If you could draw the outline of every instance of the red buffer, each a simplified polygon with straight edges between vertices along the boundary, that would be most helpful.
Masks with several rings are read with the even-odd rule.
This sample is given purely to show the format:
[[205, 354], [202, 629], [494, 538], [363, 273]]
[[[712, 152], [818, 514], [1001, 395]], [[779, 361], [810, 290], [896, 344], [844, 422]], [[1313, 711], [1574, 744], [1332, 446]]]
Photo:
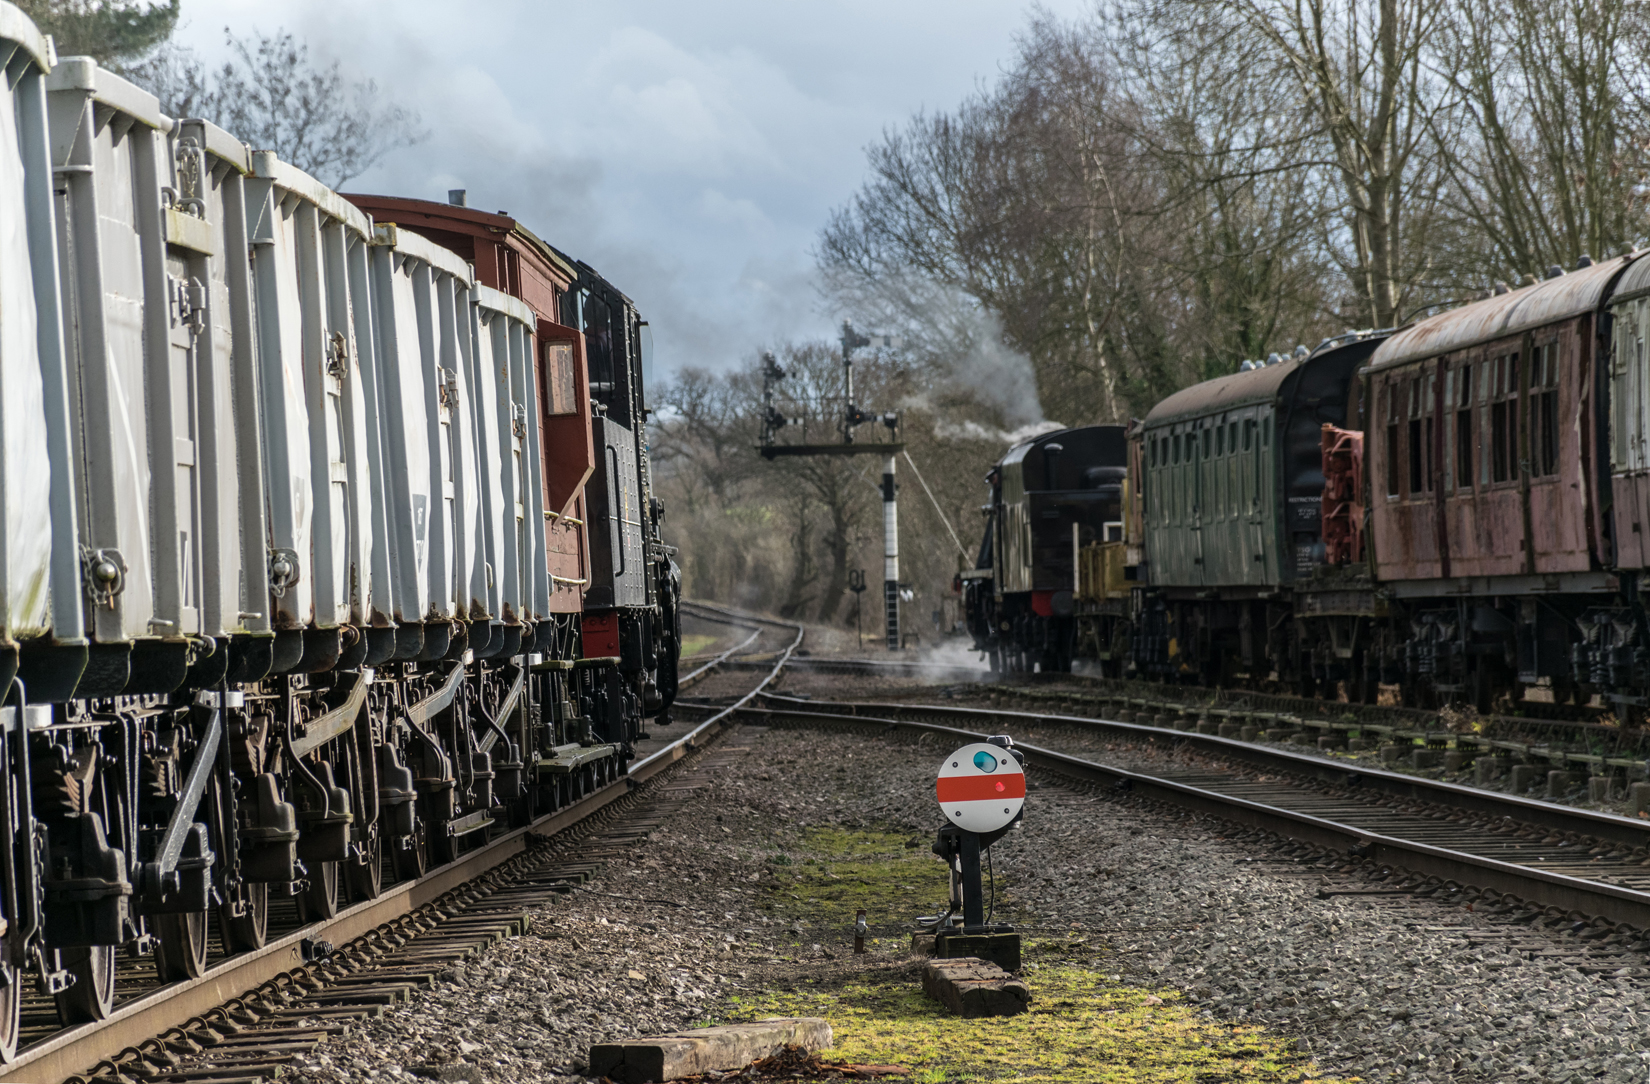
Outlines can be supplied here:
[[1363, 476], [1363, 433], [1324, 424], [1321, 437], [1322, 467], [1325, 483], [1321, 498], [1322, 528], [1326, 562], [1331, 566], [1364, 561], [1363, 531], [1364, 509]]

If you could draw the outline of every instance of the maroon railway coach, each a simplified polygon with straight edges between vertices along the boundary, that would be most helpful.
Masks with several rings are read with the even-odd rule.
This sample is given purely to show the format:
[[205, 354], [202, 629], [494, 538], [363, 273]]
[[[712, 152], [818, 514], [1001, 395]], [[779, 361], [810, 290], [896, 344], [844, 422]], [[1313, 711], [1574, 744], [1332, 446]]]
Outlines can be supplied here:
[[1529, 685], [1547, 686], [1558, 702], [1593, 693], [1591, 676], [1576, 650], [1585, 641], [1583, 618], [1594, 609], [1611, 606], [1622, 588], [1611, 544], [1613, 499], [1608, 429], [1611, 293], [1635, 257], [1623, 256], [1562, 274], [1421, 321], [1394, 334], [1373, 355], [1364, 388], [1366, 486], [1371, 569], [1389, 616], [1372, 630], [1384, 680], [1400, 683], [1407, 701], [1422, 703], [1466, 699], [1486, 710], [1498, 695], [1521, 696]]

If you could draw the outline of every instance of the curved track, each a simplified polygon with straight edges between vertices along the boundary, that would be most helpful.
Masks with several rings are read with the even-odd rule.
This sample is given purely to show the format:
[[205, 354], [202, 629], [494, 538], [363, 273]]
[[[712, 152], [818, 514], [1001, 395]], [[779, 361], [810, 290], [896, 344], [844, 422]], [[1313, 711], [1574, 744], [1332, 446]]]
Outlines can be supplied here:
[[[773, 725], [844, 727], [890, 735], [938, 734], [962, 742], [1001, 732], [1033, 733], [1054, 747], [1019, 743], [1032, 765], [1081, 785], [1121, 790], [1304, 843], [1371, 872], [1405, 870], [1457, 889], [1467, 886], [1537, 906], [1646, 928], [1650, 920], [1650, 826], [1644, 822], [1402, 775], [1202, 734], [1164, 732], [1156, 728], [1068, 716], [925, 705], [829, 703], [769, 695], [764, 714]], [[1178, 742], [1207, 756], [1201, 762], [1156, 776], [1128, 771], [1056, 746], [1080, 747], [1096, 735], [1145, 742]]]
[[686, 616], [738, 628], [748, 628], [751, 632], [745, 639], [728, 647], [681, 676], [678, 685], [679, 689], [685, 689], [697, 683], [738, 655], [761, 637], [764, 628], [758, 622], [709, 605], [683, 600], [681, 607]]
[[[492, 896], [502, 888], [540, 872], [534, 854], [546, 838], [581, 824], [718, 737], [733, 722], [734, 714], [770, 684], [803, 641], [802, 627], [765, 620], [768, 629], [783, 628], [793, 633], [764, 675], [735, 703], [711, 714], [685, 733], [659, 745], [630, 764], [628, 773], [569, 806], [501, 836], [416, 880], [388, 887], [378, 898], [343, 909], [331, 920], [314, 922], [273, 938], [263, 948], [220, 960], [196, 979], [160, 986], [124, 1001], [103, 1021], [57, 1030], [28, 1044], [0, 1072], [0, 1082], [49, 1082], [86, 1074], [102, 1079], [165, 1079], [168, 1062], [179, 1049], [226, 1041], [257, 1015], [246, 1008], [242, 998], [262, 990], [263, 999], [290, 1000], [290, 991], [311, 994], [344, 976], [332, 957], [334, 944], [352, 950], [351, 942], [397, 947], [446, 921], [465, 900]], [[266, 1062], [283, 1060], [271, 1053]]]

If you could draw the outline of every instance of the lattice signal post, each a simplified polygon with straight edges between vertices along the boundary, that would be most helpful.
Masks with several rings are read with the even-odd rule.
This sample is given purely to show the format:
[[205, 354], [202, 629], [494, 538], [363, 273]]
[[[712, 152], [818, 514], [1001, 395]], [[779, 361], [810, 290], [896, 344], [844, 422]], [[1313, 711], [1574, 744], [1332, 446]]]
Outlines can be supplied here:
[[[881, 455], [884, 461], [881, 485], [885, 542], [885, 638], [888, 651], [901, 648], [899, 568], [895, 470], [895, 457], [906, 448], [903, 442], [855, 443], [854, 428], [868, 422], [881, 421], [893, 438], [898, 436], [899, 417], [898, 412], [866, 413], [855, 401], [852, 354], [855, 349], [873, 344], [874, 339], [855, 331], [850, 321], [844, 321], [840, 338], [845, 376], [845, 402], [840, 424], [841, 442], [828, 444], [777, 444], [776, 432], [790, 421], [774, 406], [775, 386], [787, 375], [771, 353], [763, 354], [764, 410], [760, 453], [769, 460], [780, 456]], [[877, 338], [877, 342], [893, 346], [893, 339]]]

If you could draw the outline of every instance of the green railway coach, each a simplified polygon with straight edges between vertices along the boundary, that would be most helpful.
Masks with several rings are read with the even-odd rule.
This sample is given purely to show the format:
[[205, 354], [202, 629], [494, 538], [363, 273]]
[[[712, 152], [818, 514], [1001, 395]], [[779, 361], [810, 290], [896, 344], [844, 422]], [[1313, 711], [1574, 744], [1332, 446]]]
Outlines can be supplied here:
[[1322, 561], [1322, 425], [1346, 425], [1357, 371], [1385, 336], [1355, 332], [1268, 362], [1189, 387], [1160, 401], [1139, 427], [1144, 554], [1139, 578], [1146, 586], [1145, 608], [1135, 648], [1137, 665], [1162, 674], [1193, 672], [1217, 681], [1224, 670], [1245, 669], [1262, 658], [1266, 639], [1276, 631], [1275, 609], [1295, 582], [1310, 575]]

